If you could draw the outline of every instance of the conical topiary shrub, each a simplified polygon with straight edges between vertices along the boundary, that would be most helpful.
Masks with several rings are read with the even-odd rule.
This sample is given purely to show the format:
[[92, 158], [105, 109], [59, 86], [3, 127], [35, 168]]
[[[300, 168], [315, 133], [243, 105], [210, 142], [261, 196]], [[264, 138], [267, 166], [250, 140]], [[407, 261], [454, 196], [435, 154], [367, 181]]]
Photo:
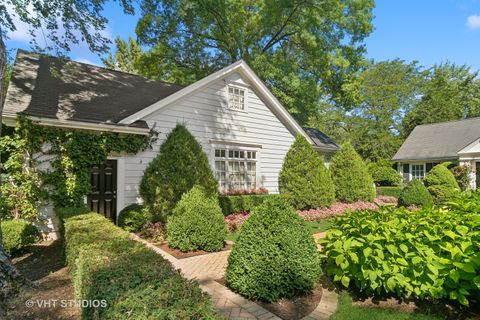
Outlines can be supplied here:
[[228, 286], [235, 291], [248, 298], [266, 301], [273, 301], [283, 297], [289, 297], [308, 292], [313, 289], [321, 274], [320, 257], [314, 240], [303, 221], [289, 203], [281, 198], [270, 198], [254, 209], [250, 217], [244, 224], [229, 256], [226, 277]]
[[188, 193], [184, 194], [174, 209], [173, 214], [168, 217], [167, 230], [167, 238], [170, 246], [185, 252], [198, 250], [213, 251], [218, 251], [223, 248], [225, 239], [227, 232], [222, 211], [219, 205], [217, 197], [206, 196], [202, 187], [196, 185]]
[[346, 143], [341, 148], [332, 158], [329, 167], [335, 187], [336, 191], [337, 200], [350, 203], [357, 201], [373, 201], [375, 197], [375, 191], [373, 179], [368, 170], [367, 166], [350, 143]]
[[150, 207], [154, 214], [164, 220], [171, 212], [176, 204], [184, 193], [188, 192], [194, 185], [198, 185], [202, 186], [207, 195], [212, 195], [217, 193], [217, 184], [207, 158], [200, 145], [190, 133], [185, 126], [179, 124], [174, 128], [160, 148], [159, 153], [146, 169], [140, 185], [140, 194], [144, 200], [146, 205]]
[[425, 185], [432, 196], [435, 203], [443, 203], [451, 199], [456, 196], [460, 193], [460, 188], [452, 172], [448, 169], [446, 165], [440, 164], [433, 167], [431, 171], [427, 174], [424, 180]]
[[407, 207], [412, 205], [424, 207], [425, 206], [430, 206], [433, 204], [432, 197], [427, 189], [424, 185], [422, 181], [417, 179], [413, 179], [413, 180], [409, 182], [401, 192], [398, 199], [398, 206], [402, 206]]
[[286, 155], [279, 177], [279, 184], [280, 192], [296, 209], [315, 208], [322, 207], [331, 205], [335, 200], [335, 189], [330, 174], [325, 167], [323, 159], [313, 148], [303, 136], [298, 135], [290, 149]]

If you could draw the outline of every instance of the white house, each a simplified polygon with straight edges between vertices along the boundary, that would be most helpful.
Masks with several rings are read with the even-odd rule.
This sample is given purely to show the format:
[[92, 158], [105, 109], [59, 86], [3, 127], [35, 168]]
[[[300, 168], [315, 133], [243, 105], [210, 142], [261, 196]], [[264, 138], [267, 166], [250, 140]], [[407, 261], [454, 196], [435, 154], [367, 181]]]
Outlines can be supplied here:
[[[151, 150], [135, 154], [112, 154], [106, 166], [92, 168], [92, 189], [97, 191], [95, 195], [87, 196], [88, 207], [114, 219], [119, 211], [127, 205], [141, 201], [138, 191], [141, 178], [147, 165], [156, 155], [167, 134], [179, 123], [184, 124], [200, 143], [207, 156], [219, 182], [220, 188], [266, 188], [271, 193], [278, 193], [278, 176], [285, 155], [297, 134], [304, 135], [317, 151], [328, 157], [339, 148], [332, 140], [318, 130], [300, 126], [244, 61], [239, 61], [188, 86], [182, 86], [143, 78], [135, 75], [23, 51], [18, 51], [3, 111], [3, 122], [8, 125], [13, 125], [19, 112], [41, 125], [77, 129], [120, 132], [145, 135], [152, 128], [161, 134]], [[98, 183], [101, 175], [108, 175], [112, 182], [107, 190]]]
[[480, 118], [470, 118], [461, 120], [430, 124], [416, 126], [402, 145], [395, 155], [392, 160], [398, 163], [398, 171], [403, 174], [406, 183], [414, 178], [423, 179], [433, 166], [442, 162], [451, 162], [462, 165], [469, 166], [471, 171], [470, 178], [470, 185], [472, 189], [476, 189], [480, 180]]

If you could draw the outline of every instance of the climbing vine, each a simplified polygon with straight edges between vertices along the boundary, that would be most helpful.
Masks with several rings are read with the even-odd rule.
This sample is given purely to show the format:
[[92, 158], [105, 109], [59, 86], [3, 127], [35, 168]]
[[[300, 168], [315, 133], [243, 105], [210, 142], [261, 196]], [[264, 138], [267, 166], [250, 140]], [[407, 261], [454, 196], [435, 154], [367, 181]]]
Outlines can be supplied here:
[[0, 208], [3, 216], [7, 215], [15, 217], [32, 218], [36, 217], [37, 209], [41, 202], [50, 198], [55, 206], [77, 206], [82, 204], [84, 198], [90, 191], [89, 171], [92, 165], [101, 164], [106, 162], [108, 155], [115, 153], [123, 153], [134, 154], [149, 148], [157, 137], [157, 133], [152, 130], [149, 135], [124, 134], [109, 132], [96, 132], [72, 129], [65, 129], [38, 125], [24, 117], [18, 117], [17, 124], [10, 134], [0, 139], [1, 151], [7, 155], [2, 171], [7, 181], [1, 186], [4, 196], [0, 201]]

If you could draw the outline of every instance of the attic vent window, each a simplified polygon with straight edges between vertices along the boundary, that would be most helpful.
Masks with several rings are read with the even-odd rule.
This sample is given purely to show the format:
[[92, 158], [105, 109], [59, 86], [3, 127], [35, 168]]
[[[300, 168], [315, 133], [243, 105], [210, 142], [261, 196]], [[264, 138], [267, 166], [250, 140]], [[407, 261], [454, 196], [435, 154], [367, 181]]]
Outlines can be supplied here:
[[246, 98], [246, 90], [242, 88], [240, 88], [236, 86], [228, 86], [228, 108], [230, 109], [244, 111], [246, 110], [246, 102], [245, 104]]

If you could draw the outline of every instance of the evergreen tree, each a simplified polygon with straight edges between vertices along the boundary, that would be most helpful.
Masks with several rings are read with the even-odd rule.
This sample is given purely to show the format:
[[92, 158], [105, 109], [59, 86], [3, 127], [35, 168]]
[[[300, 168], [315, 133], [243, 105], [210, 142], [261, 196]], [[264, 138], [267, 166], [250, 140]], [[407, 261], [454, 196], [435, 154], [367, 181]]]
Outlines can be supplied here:
[[167, 137], [165, 141], [161, 146], [158, 155], [148, 166], [145, 172], [140, 185], [140, 194], [146, 203], [152, 210], [154, 215], [164, 220], [171, 212], [184, 193], [188, 192], [195, 185], [202, 186], [207, 195], [212, 195], [217, 193], [217, 184], [207, 158], [200, 145], [190, 133], [185, 126], [178, 124]]
[[443, 203], [449, 200], [459, 194], [460, 188], [452, 172], [447, 168], [447, 164], [441, 164], [435, 166], [427, 175], [424, 180], [424, 183], [433, 198], [434, 203]]
[[314, 208], [328, 206], [332, 204], [335, 200], [335, 190], [334, 185], [329, 173], [325, 167], [323, 159], [312, 147], [305, 137], [298, 135], [290, 149], [286, 155], [279, 177], [279, 182], [280, 192], [296, 209]]
[[335, 187], [338, 200], [350, 203], [357, 201], [373, 201], [375, 197], [375, 191], [373, 179], [369, 172], [366, 164], [358, 154], [350, 143], [345, 143], [342, 147], [332, 158], [330, 165], [330, 170]]

